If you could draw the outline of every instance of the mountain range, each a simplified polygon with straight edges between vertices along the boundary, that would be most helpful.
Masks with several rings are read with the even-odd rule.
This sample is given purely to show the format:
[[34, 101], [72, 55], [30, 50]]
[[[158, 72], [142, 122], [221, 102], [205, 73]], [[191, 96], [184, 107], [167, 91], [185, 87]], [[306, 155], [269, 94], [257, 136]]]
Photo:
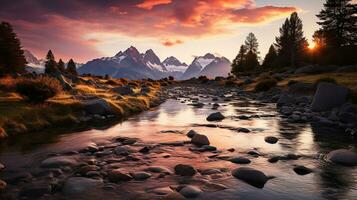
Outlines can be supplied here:
[[[123, 52], [121, 51], [112, 57], [104, 57], [91, 60], [84, 64], [80, 64], [77, 69], [80, 74], [107, 75], [116, 78], [143, 79], [145, 78], [158, 79], [164, 78], [172, 75], [176, 79], [184, 80], [203, 75], [213, 78], [217, 76], [227, 76], [230, 71], [230, 62], [227, 58], [214, 56], [213, 54], [209, 53], [203, 56], [196, 57], [190, 65], [180, 61], [172, 55], [161, 62], [160, 58], [156, 55], [152, 49], [147, 50], [145, 53], [140, 53], [135, 47], [131, 46]], [[28, 63], [27, 69], [30, 71], [34, 71], [37, 73], [42, 73], [44, 68], [44, 60], [39, 60], [29, 51], [25, 50], [25, 56]]]

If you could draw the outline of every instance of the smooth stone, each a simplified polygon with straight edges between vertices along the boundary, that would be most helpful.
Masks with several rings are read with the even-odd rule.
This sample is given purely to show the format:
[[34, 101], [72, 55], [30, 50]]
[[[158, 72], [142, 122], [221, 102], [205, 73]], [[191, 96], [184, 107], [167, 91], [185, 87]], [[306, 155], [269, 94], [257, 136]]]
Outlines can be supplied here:
[[194, 144], [199, 146], [208, 145], [210, 144], [208, 137], [204, 135], [198, 134], [196, 134], [192, 137], [191, 142]]
[[138, 151], [141, 153], [149, 153], [150, 149], [150, 148], [146, 146], [144, 147]]
[[268, 162], [273, 163], [275, 163], [279, 161], [280, 157], [279, 156], [275, 156], [270, 158], [269, 157]]
[[166, 195], [172, 193], [173, 191], [171, 188], [167, 187], [164, 187], [160, 188], [156, 188], [150, 191], [152, 193], [159, 195]]
[[247, 133], [252, 132], [248, 129], [246, 128], [242, 128], [242, 127], [237, 130], [240, 132]]
[[213, 113], [209, 115], [206, 119], [208, 121], [220, 121], [224, 119], [225, 118], [222, 113], [218, 112], [214, 113]]
[[344, 149], [340, 149], [332, 151], [326, 155], [326, 158], [331, 161], [338, 164], [344, 165], [353, 166], [357, 165], [357, 153], [354, 152], [350, 150]]
[[152, 166], [147, 168], [146, 167], [145, 171], [153, 172], [154, 173], [158, 173], [171, 174], [172, 172], [168, 169], [164, 167], [158, 166]]
[[115, 154], [124, 156], [129, 155], [129, 152], [127, 148], [123, 146], [119, 146], [114, 149]]
[[250, 151], [248, 151], [247, 154], [254, 156], [260, 156], [261, 155], [258, 151], [252, 150]]
[[234, 158], [230, 158], [229, 161], [233, 162], [231, 163], [242, 164], [249, 164], [251, 162], [248, 158], [242, 157], [232, 157]]
[[84, 108], [89, 114], [106, 115], [114, 113], [114, 111], [110, 104], [105, 100], [101, 98], [97, 98], [99, 99], [95, 99], [87, 101], [84, 104]]
[[132, 180], [133, 178], [131, 175], [124, 171], [120, 169], [115, 169], [113, 170], [108, 173], [108, 177], [111, 182], [115, 182], [128, 181]]
[[64, 184], [63, 189], [64, 194], [69, 195], [75, 194], [82, 193], [86, 191], [99, 186], [103, 184], [103, 181], [101, 180], [92, 179], [88, 178], [80, 177], [72, 177], [68, 179], [67, 179]]
[[304, 166], [297, 166], [292, 170], [294, 170], [296, 174], [300, 175], [304, 175], [308, 174], [312, 172], [312, 170]]
[[123, 86], [119, 87], [116, 87], [112, 89], [112, 91], [121, 95], [134, 95], [135, 93], [135, 92], [132, 88], [131, 86]]
[[135, 173], [131, 173], [131, 176], [136, 180], [142, 180], [150, 178], [152, 175], [150, 173], [144, 172], [133, 172]]
[[208, 145], [204, 145], [200, 148], [202, 148], [206, 151], [215, 151], [218, 149], [216, 147]]
[[67, 167], [71, 167], [77, 165], [77, 161], [74, 158], [70, 157], [60, 156], [56, 156], [58, 157], [51, 157], [43, 161], [42, 160], [41, 167], [46, 168], [52, 168]]
[[332, 109], [332, 108], [340, 106], [346, 102], [349, 93], [349, 89], [343, 86], [337, 85], [332, 83], [322, 82], [320, 83], [319, 83], [315, 94], [311, 105], [311, 110], [316, 112], [325, 111]]
[[187, 198], [194, 198], [199, 196], [202, 192], [203, 191], [198, 188], [199, 187], [189, 185], [184, 187], [178, 192], [182, 195]]
[[188, 136], [186, 137], [193, 138], [194, 136], [194, 135], [198, 134], [196, 131], [192, 130], [190, 130], [186, 135]]
[[175, 172], [177, 175], [186, 176], [191, 176], [195, 175], [197, 171], [196, 170], [195, 168], [190, 165], [183, 164], [179, 164], [174, 167]]
[[138, 140], [131, 138], [129, 138], [125, 140], [121, 143], [124, 145], [131, 145], [136, 143], [137, 141]]
[[199, 174], [203, 175], [207, 175], [218, 174], [222, 173], [221, 170], [217, 169], [206, 169], [199, 172], [201, 173]]
[[172, 192], [171, 192], [166, 195], [159, 200], [183, 200], [187, 199], [180, 194], [180, 193], [174, 191]]
[[265, 184], [268, 180], [268, 177], [262, 172], [258, 170], [252, 168], [246, 167], [241, 167], [236, 169], [235, 168], [232, 172], [232, 175], [236, 178], [242, 180], [247, 183], [251, 185], [259, 188], [263, 188]]
[[272, 144], [274, 144], [278, 142], [278, 138], [277, 138], [273, 136], [267, 136], [266, 138], [265, 136], [265, 140], [264, 138], [265, 142]]

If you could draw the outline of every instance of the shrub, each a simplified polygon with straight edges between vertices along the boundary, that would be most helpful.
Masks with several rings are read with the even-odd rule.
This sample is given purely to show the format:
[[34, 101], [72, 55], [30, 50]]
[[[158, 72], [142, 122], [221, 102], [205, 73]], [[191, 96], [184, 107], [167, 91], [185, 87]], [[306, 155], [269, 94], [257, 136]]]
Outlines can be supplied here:
[[277, 80], [275, 79], [270, 78], [268, 79], [261, 80], [260, 83], [259, 81], [255, 87], [255, 91], [259, 92], [262, 91], [267, 91], [276, 86], [277, 84]]
[[201, 83], [203, 83], [203, 84], [208, 82], [210, 80], [205, 76], [201, 76], [198, 78]]
[[322, 77], [324, 78], [319, 78], [319, 79], [315, 81], [316, 86], [317, 85], [322, 82], [325, 82], [337, 84], [337, 81], [335, 79], [328, 77]]
[[44, 76], [33, 79], [24, 79], [18, 82], [16, 86], [16, 91], [22, 96], [26, 98], [28, 102], [35, 103], [42, 103], [46, 101], [48, 99], [58, 94], [62, 91], [62, 87], [59, 81], [56, 79]]
[[172, 76], [170, 76], [167, 78], [171, 81], [175, 80], [174, 79], [174, 77]]

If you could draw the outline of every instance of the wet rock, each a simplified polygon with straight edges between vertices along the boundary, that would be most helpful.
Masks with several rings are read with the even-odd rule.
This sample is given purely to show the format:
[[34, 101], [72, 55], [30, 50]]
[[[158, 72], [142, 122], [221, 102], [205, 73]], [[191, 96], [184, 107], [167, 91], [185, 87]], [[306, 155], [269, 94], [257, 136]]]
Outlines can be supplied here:
[[42, 160], [41, 167], [46, 168], [54, 168], [67, 167], [71, 167], [77, 165], [77, 161], [72, 157], [60, 156], [56, 156], [58, 157], [51, 157], [43, 161]]
[[218, 191], [228, 189], [228, 187], [222, 184], [217, 183], [213, 183], [209, 182], [205, 184], [203, 189], [206, 189], [210, 191]]
[[297, 166], [292, 169], [294, 170], [296, 174], [300, 175], [304, 175], [308, 174], [312, 172], [312, 170], [304, 166]]
[[82, 166], [77, 172], [82, 175], [86, 175], [87, 173], [92, 171], [96, 171], [100, 169], [98, 166], [92, 165], [84, 165], [86, 166]]
[[184, 187], [178, 192], [182, 195], [187, 198], [195, 198], [199, 196], [202, 192], [203, 191], [198, 188], [199, 187], [189, 185]]
[[131, 176], [136, 180], [144, 180], [150, 178], [152, 175], [150, 173], [144, 172], [133, 172], [135, 173], [131, 173]]
[[280, 157], [278, 156], [274, 156], [270, 158], [269, 157], [268, 162], [273, 163], [275, 163], [279, 161]]
[[249, 164], [251, 162], [248, 158], [242, 157], [232, 157], [234, 158], [230, 158], [229, 161], [233, 162], [231, 163], [242, 164]]
[[228, 149], [227, 150], [227, 151], [232, 152], [236, 151], [235, 150], [234, 148], [230, 148]]
[[280, 160], [296, 160], [300, 158], [302, 156], [290, 153], [289, 154], [282, 156], [279, 157]]
[[215, 151], [218, 149], [216, 147], [209, 145], [203, 145], [201, 148], [205, 151]]
[[204, 135], [198, 134], [196, 134], [192, 137], [191, 142], [194, 144], [198, 146], [209, 145], [210, 143], [208, 137]]
[[129, 138], [123, 141], [122, 142], [123, 145], [131, 145], [136, 143], [137, 141], [137, 140], [133, 138]]
[[109, 103], [105, 100], [100, 98], [96, 99], [87, 101], [84, 103], [84, 107], [85, 111], [89, 113], [90, 114], [104, 115], [113, 114], [114, 112], [112, 108]]
[[265, 184], [268, 180], [268, 177], [262, 172], [258, 170], [252, 168], [246, 167], [241, 167], [232, 171], [232, 175], [236, 178], [242, 180], [251, 185], [259, 188], [263, 188]]
[[120, 169], [117, 169], [113, 170], [108, 173], [108, 177], [111, 182], [115, 182], [128, 181], [132, 180], [133, 178], [131, 175], [124, 171]]
[[33, 198], [38, 198], [46, 194], [50, 194], [52, 189], [51, 185], [47, 184], [49, 183], [42, 182], [40, 183], [32, 183], [29, 185], [28, 185], [21, 189], [20, 194], [20, 196], [25, 196], [32, 199]]
[[194, 135], [198, 134], [196, 131], [192, 130], [190, 130], [186, 135], [188, 136], [186, 137], [193, 138], [194, 136]]
[[6, 188], [7, 185], [6, 182], [0, 179], [0, 192], [3, 192]]
[[346, 102], [349, 91], [348, 88], [334, 84], [325, 82], [321, 82], [318, 86], [313, 101], [311, 105], [311, 110], [314, 111], [326, 111], [343, 104]]
[[86, 192], [86, 191], [91, 189], [102, 185], [104, 181], [100, 180], [93, 179], [81, 177], [72, 177], [68, 179], [67, 179], [64, 184], [63, 189], [64, 194], [69, 195], [77, 194]]
[[171, 192], [165, 195], [165, 196], [160, 199], [162, 200], [183, 200], [187, 199], [180, 194], [181, 193], [175, 192]]
[[168, 169], [166, 167], [156, 166], [153, 166], [146, 168], [145, 171], [156, 173], [158, 173], [171, 174], [172, 172]]
[[278, 142], [278, 138], [277, 138], [273, 136], [267, 136], [266, 138], [265, 136], [265, 140], [264, 138], [265, 142], [272, 144], [274, 144]]
[[352, 166], [356, 166], [357, 164], [357, 153], [354, 152], [350, 150], [343, 149], [340, 149], [332, 151], [326, 155], [326, 158], [331, 161], [338, 164]]
[[242, 128], [242, 127], [238, 129], [238, 132], [242, 132], [247, 133], [252, 132], [248, 129], [246, 128]]
[[150, 148], [146, 146], [144, 147], [138, 151], [141, 153], [149, 153], [150, 149]]
[[207, 175], [218, 174], [222, 173], [221, 170], [217, 169], [204, 169], [206, 170], [202, 170], [200, 171], [201, 175]]
[[195, 168], [190, 165], [183, 164], [179, 164], [174, 167], [175, 172], [177, 175], [186, 176], [191, 176], [195, 175], [197, 171], [196, 170]]
[[121, 95], [134, 95], [135, 93], [135, 91], [130, 87], [132, 86], [124, 86], [120, 87], [116, 87], [112, 89], [112, 91]]
[[261, 155], [258, 151], [254, 150], [251, 150], [246, 153], [249, 155], [256, 156], [260, 156]]
[[153, 193], [159, 195], [167, 195], [173, 192], [174, 191], [170, 188], [168, 187], [164, 187], [160, 188], [156, 188], [148, 192]]
[[217, 112], [215, 113], [213, 113], [209, 115], [206, 119], [208, 121], [220, 121], [224, 119], [225, 117], [221, 114], [223, 113]]
[[123, 146], [119, 146], [114, 149], [115, 154], [125, 156], [129, 155], [129, 152], [127, 148]]

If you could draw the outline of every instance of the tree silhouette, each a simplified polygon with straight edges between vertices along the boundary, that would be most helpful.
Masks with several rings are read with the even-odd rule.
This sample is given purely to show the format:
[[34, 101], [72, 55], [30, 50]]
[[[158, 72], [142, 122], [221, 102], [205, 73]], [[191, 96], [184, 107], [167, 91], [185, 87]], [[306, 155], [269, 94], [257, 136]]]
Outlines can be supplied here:
[[247, 50], [245, 46], [246, 45], [241, 45], [240, 48], [239, 52], [236, 57], [233, 61], [232, 64], [232, 68], [231, 73], [237, 76], [238, 76], [239, 72], [243, 72], [244, 70], [244, 63], [245, 57]]
[[0, 27], [0, 75], [20, 73], [24, 72], [27, 62], [24, 56], [24, 52], [21, 48], [21, 44], [16, 34], [13, 30], [12, 26], [9, 23], [5, 22], [1, 22]]
[[67, 73], [74, 75], [78, 75], [76, 68], [76, 65], [74, 61], [72, 60], [74, 59], [70, 59], [67, 65], [67, 70], [66, 68]]
[[259, 47], [257, 39], [253, 33], [249, 33], [245, 41], [245, 45], [247, 50], [247, 52], [251, 52], [257, 54], [257, 55], [259, 54], [258, 49], [258, 45]]
[[58, 70], [61, 72], [65, 72], [65, 63], [61, 60], [63, 59], [59, 59], [57, 66]]
[[55, 60], [55, 58], [51, 50], [49, 50], [46, 57], [45, 69], [45, 73], [48, 74], [52, 74], [58, 71], [57, 64]]
[[275, 48], [274, 45], [271, 45], [268, 52], [265, 57], [263, 62], [262, 67], [265, 69], [271, 69], [275, 67], [276, 67], [277, 58], [278, 56]]

